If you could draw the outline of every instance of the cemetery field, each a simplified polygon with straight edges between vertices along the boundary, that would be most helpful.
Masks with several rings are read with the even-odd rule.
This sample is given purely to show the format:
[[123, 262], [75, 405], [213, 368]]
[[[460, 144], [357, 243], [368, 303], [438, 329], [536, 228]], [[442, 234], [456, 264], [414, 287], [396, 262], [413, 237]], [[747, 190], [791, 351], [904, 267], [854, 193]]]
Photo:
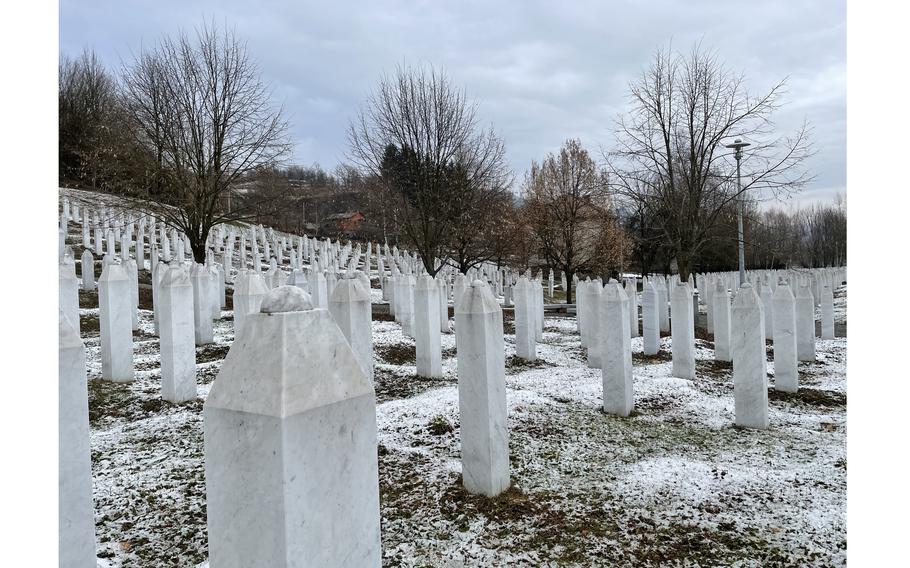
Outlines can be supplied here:
[[[574, 317], [548, 317], [534, 363], [516, 359], [514, 327], [507, 320], [505, 343], [511, 489], [492, 500], [462, 490], [454, 333], [442, 336], [444, 378], [431, 380], [415, 377], [415, 345], [394, 321], [373, 321], [383, 559], [387, 566], [675, 565], [828, 566], [846, 563], [846, 337], [817, 341], [817, 361], [799, 364], [800, 392], [790, 395], [769, 391], [771, 428], [765, 431], [734, 428], [732, 366], [715, 362], [711, 337], [698, 330], [696, 344], [696, 380], [671, 378], [670, 338], [663, 338], [660, 354], [644, 357], [641, 338], [632, 339], [635, 409], [628, 419], [603, 413], [601, 371], [588, 368]], [[136, 380], [128, 385], [101, 381], [98, 309], [80, 308], [82, 334], [87, 352], [94, 502], [99, 556], [110, 566], [193, 566], [206, 563], [207, 548], [202, 406], [233, 339], [233, 313], [226, 309], [215, 322], [215, 343], [196, 349], [199, 399], [177, 406], [161, 400], [158, 342], [148, 301], [140, 296], [140, 330], [134, 334]], [[845, 325], [846, 286], [836, 291], [836, 318]], [[82, 292], [83, 306], [97, 306], [97, 300]]]

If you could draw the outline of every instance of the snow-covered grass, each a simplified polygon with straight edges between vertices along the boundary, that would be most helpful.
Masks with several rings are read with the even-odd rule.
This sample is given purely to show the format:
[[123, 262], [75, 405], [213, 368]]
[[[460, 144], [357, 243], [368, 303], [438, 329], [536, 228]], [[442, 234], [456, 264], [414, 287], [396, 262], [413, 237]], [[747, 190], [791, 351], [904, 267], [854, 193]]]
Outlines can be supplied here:
[[[842, 564], [845, 560], [846, 417], [845, 340], [819, 341], [817, 362], [800, 364], [801, 390], [798, 395], [771, 394], [771, 430], [764, 432], [734, 429], [731, 368], [714, 363], [710, 343], [698, 340], [696, 381], [672, 378], [668, 338], [664, 338], [660, 356], [643, 357], [641, 339], [633, 340], [636, 411], [629, 419], [602, 413], [600, 371], [587, 368], [572, 318], [548, 318], [537, 362], [529, 364], [514, 359], [514, 335], [506, 336], [506, 348], [512, 489], [495, 500], [468, 495], [461, 489], [454, 334], [443, 336], [445, 378], [429, 381], [415, 377], [413, 342], [395, 322], [374, 321], [383, 553], [387, 566], [659, 564], [687, 560], [711, 565]], [[197, 348], [200, 399], [179, 407], [161, 401], [156, 337], [152, 336], [151, 311], [141, 311], [141, 329], [135, 337], [137, 380], [127, 386], [100, 381], [98, 332], [85, 332], [89, 364], [93, 470], [99, 553], [112, 566], [189, 566], [207, 558], [201, 407], [232, 338], [230, 311], [217, 321], [215, 345]], [[97, 317], [97, 310], [82, 309], [83, 319]]]
[[[697, 378], [691, 381], [671, 377], [670, 339], [664, 337], [659, 355], [643, 356], [641, 339], [633, 339], [635, 411], [628, 419], [603, 414], [600, 370], [587, 368], [574, 317], [550, 317], [535, 363], [515, 359], [513, 326], [506, 325], [506, 375], [512, 488], [495, 500], [469, 495], [461, 489], [455, 334], [442, 336], [444, 378], [426, 381], [415, 376], [414, 340], [403, 335], [398, 323], [373, 321], [384, 565], [392, 566], [789, 565], [843, 565], [846, 559], [846, 338], [818, 342], [816, 362], [800, 364], [800, 393], [788, 396], [770, 390], [771, 430], [756, 431], [733, 428], [732, 367], [714, 362], [711, 342], [697, 339]], [[197, 348], [199, 399], [176, 406], [161, 400], [158, 346], [150, 310], [140, 310], [140, 329], [134, 336], [136, 380], [128, 385], [101, 381], [96, 297], [83, 293], [82, 326], [88, 364], [94, 497], [99, 556], [105, 566], [194, 566], [207, 561], [207, 545], [201, 408], [233, 339], [232, 311], [224, 311], [215, 324], [215, 344]], [[837, 290], [836, 314], [846, 316], [846, 287]], [[81, 241], [78, 224], [71, 224], [70, 241]], [[373, 289], [373, 302], [380, 302], [381, 291]]]

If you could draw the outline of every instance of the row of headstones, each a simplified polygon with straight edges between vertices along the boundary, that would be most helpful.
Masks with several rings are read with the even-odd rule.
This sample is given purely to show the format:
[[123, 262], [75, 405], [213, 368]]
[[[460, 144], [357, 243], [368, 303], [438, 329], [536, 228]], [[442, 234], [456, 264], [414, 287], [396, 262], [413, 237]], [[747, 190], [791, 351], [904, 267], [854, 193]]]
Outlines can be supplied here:
[[[226, 283], [232, 281], [235, 242], [239, 244], [236, 259], [241, 270], [249, 266], [261, 272], [263, 261], [282, 267], [286, 255], [292, 269], [301, 269], [305, 258], [309, 258], [310, 264], [320, 262], [323, 267], [336, 272], [345, 267], [352, 270], [361, 266], [369, 273], [372, 254], [372, 243], [367, 243], [367, 253], [363, 255], [360, 243], [354, 248], [352, 243], [343, 246], [329, 239], [321, 240], [305, 236], [291, 236], [258, 226], [250, 226], [244, 229], [219, 224], [210, 234], [207, 244], [207, 257], [214, 261], [214, 255], [220, 255]], [[156, 261], [156, 251], [167, 262], [174, 260], [181, 263], [185, 260], [190, 247], [189, 239], [153, 216], [134, 217], [132, 213], [103, 208], [93, 210], [86, 206], [82, 211], [83, 247], [99, 256], [108, 256], [125, 259], [131, 256], [137, 259], [140, 269], [145, 269], [146, 249], [150, 253], [153, 265]], [[60, 231], [60, 254], [62, 258], [68, 221], [78, 218], [78, 205], [71, 211], [69, 200], [63, 197]], [[394, 247], [385, 246], [385, 255], [397, 259], [416, 259], [415, 255], [407, 255]], [[377, 244], [375, 256], [380, 257], [380, 248]], [[86, 282], [87, 289], [91, 289], [91, 283]], [[260, 254], [260, 245], [265, 254]], [[292, 244], [296, 239], [297, 247]]]
[[[719, 280], [713, 295], [715, 358], [721, 361], [733, 361], [734, 371], [735, 424], [746, 427], [768, 428], [766, 341], [769, 337], [766, 325], [766, 305], [775, 315], [773, 326], [774, 348], [775, 389], [786, 392], [796, 392], [798, 388], [798, 361], [815, 361], [815, 324], [813, 298], [807, 285], [800, 286], [795, 297], [787, 282], [780, 281], [771, 299], [764, 303], [750, 283], [743, 284], [733, 299]], [[635, 297], [635, 283], [627, 281], [625, 289], [612, 279], [604, 288], [596, 281], [582, 282], [578, 303], [583, 306], [580, 328], [582, 345], [587, 347], [588, 366], [604, 370], [604, 404], [628, 403], [618, 408], [628, 413], [631, 409], [631, 355], [629, 338], [638, 336], [638, 314], [631, 299]], [[671, 331], [672, 376], [691, 380], [695, 379], [694, 307], [691, 286], [678, 281], [673, 285], [668, 305], [664, 281], [658, 278], [644, 283], [641, 314], [643, 335], [643, 351], [647, 355], [659, 352], [661, 331]], [[631, 327], [618, 325], [619, 314], [623, 314]], [[608, 386], [621, 396], [608, 398]]]
[[[489, 386], [491, 368], [485, 365], [486, 357], [498, 355], [503, 358], [501, 310], [488, 289], [482, 282], [475, 282], [471, 291], [482, 290], [480, 297], [471, 296], [456, 303], [456, 330], [458, 349], [460, 409], [463, 417], [472, 416], [471, 411], [480, 408], [480, 421], [487, 426], [492, 422], [483, 422], [484, 413], [489, 414], [489, 406], [469, 404], [464, 398], [477, 393], [478, 389], [462, 388], [468, 381], [468, 377], [484, 375]], [[625, 334], [625, 327], [630, 323], [626, 292], [616, 282], [610, 282], [604, 291], [603, 314], [607, 329], [622, 328], [622, 333], [604, 337], [604, 346], [601, 351], [603, 357], [602, 364], [604, 376], [604, 404], [606, 410], [626, 415], [631, 408], [631, 356], [630, 343], [631, 331]], [[740, 335], [744, 338], [742, 345], [745, 350], [734, 348], [734, 374], [737, 417], [737, 423], [743, 425], [755, 425], [748, 417], [761, 414], [760, 405], [753, 400], [751, 404], [741, 403], [745, 393], [753, 396], [764, 394], [764, 422], [767, 423], [767, 395], [764, 383], [764, 359], [763, 342], [758, 343], [762, 348], [760, 356], [756, 358], [755, 341], [748, 340], [760, 337], [762, 326], [755, 324], [761, 321], [761, 308], [754, 294], [746, 294], [739, 295], [741, 306], [734, 304], [734, 330], [740, 327], [745, 331]], [[469, 431], [466, 427], [462, 434], [463, 453], [466, 488], [473, 483], [480, 483], [480, 493], [485, 488], [493, 487], [491, 491], [496, 491], [496, 485], [484, 484], [484, 482], [504, 479], [501, 473], [505, 471], [503, 490], [508, 484], [508, 462], [507, 451], [491, 454], [488, 450], [492, 447], [507, 448], [507, 433], [503, 428], [501, 433], [497, 431], [495, 436], [489, 436], [490, 430], [481, 428], [481, 435], [474, 441], [480, 445], [480, 453], [470, 452]], [[673, 311], [689, 317], [674, 317], [674, 338], [685, 337], [691, 338], [692, 324], [684, 320], [692, 318], [690, 289], [684, 285], [678, 285], [674, 288]], [[479, 318], [483, 325], [479, 328], [483, 333], [469, 333], [469, 325], [459, 323], [458, 313], [499, 314], [496, 318]], [[260, 307], [260, 312], [268, 314], [281, 313], [288, 308], [288, 302], [279, 295], [278, 299], [273, 298], [269, 305]], [[681, 375], [685, 372], [680, 370], [684, 357], [677, 357], [684, 342], [674, 340], [674, 374]], [[221, 496], [224, 506], [234, 510], [236, 487], [232, 487]], [[223, 517], [216, 514], [213, 522], [210, 516], [210, 523], [230, 533], [227, 543], [236, 541], [237, 534], [224, 527]], [[504, 424], [504, 365], [492, 367], [495, 380], [496, 371], [501, 366], [502, 383], [502, 413], [498, 424]], [[271, 341], [276, 336], [256, 332], [245, 337], [268, 337]], [[362, 307], [369, 309], [368, 295], [361, 293]], [[207, 477], [209, 477], [209, 455], [218, 452], [209, 452], [207, 442]], [[229, 461], [225, 459], [223, 464], [234, 463], [237, 453], [233, 452]], [[246, 349], [247, 341], [239, 341], [240, 350]], [[692, 364], [691, 373], [694, 378], [694, 357], [688, 357]], [[234, 360], [247, 361], [251, 358], [239, 356]], [[249, 370], [245, 373], [238, 373], [241, 378], [250, 376]], [[505, 458], [493, 464], [492, 457]], [[362, 281], [358, 280], [354, 285], [363, 288]], [[463, 424], [474, 425], [473, 421], [463, 420]], [[261, 321], [261, 317], [253, 316], [251, 321]], [[761, 383], [761, 389], [754, 388], [753, 383]], [[475, 463], [478, 469], [469, 468], [469, 463]], [[288, 288], [277, 288], [283, 295]], [[225, 360], [225, 369], [230, 368], [229, 360]], [[761, 373], [751, 372], [756, 368], [761, 368]], [[431, 300], [426, 305], [439, 305]], [[286, 369], [281, 369], [281, 376], [285, 376]], [[352, 342], [346, 339], [346, 345], [352, 346]], [[352, 356], [359, 362], [352, 348]], [[206, 420], [207, 434], [210, 421]], [[740, 314], [736, 308], [744, 308]], [[360, 371], [365, 373], [361, 362]], [[364, 324], [359, 329], [368, 329]], [[741, 327], [735, 322], [743, 322]], [[345, 461], [352, 456], [344, 456]], [[331, 320], [337, 323], [338, 317]], [[479, 392], [488, 392], [485, 388]], [[675, 321], [680, 321], [678, 328]], [[284, 493], [283, 498], [290, 498]], [[332, 506], [333, 502], [324, 505]], [[269, 346], [274, 344], [269, 340]], [[689, 349], [694, 351], [694, 345]], [[473, 359], [468, 354], [474, 354]]]
[[[265, 276], [271, 287], [287, 281], [287, 273], [282, 270], [286, 257], [292, 272], [304, 271], [303, 260], [309, 257], [310, 271], [323, 271], [327, 281], [326, 294], [314, 294], [314, 299], [324, 308], [337, 280], [343, 273], [361, 269], [369, 276], [375, 264], [385, 300], [386, 263], [405, 272], [419, 275], [425, 273], [423, 264], [415, 253], [408, 253], [393, 247], [376, 245], [374, 263], [372, 243], [368, 241], [365, 256], [359, 244], [334, 242], [330, 239], [321, 240], [305, 236], [290, 236], [262, 226], [251, 225], [244, 229], [226, 225], [217, 225], [211, 233], [207, 245], [206, 264], [215, 265], [217, 255], [221, 256], [222, 276], [225, 283], [233, 282], [235, 255], [238, 260], [238, 273], [249, 266], [261, 273], [263, 258], [260, 245], [270, 266]], [[166, 262], [185, 262], [190, 245], [189, 239], [153, 216], [139, 216], [137, 221], [131, 213], [106, 209], [91, 215], [87, 206], [83, 211], [83, 232], [82, 287], [86, 290], [94, 290], [94, 264], [91, 249], [97, 254], [121, 259], [136, 258], [140, 270], [145, 268], [146, 249], [150, 258], [149, 267], [153, 272], [161, 258]], [[503, 289], [516, 279], [515, 275], [489, 262], [468, 270], [467, 280], [480, 279], [490, 284], [496, 296], [506, 295], [506, 306], [511, 304], [511, 289]], [[437, 260], [437, 266], [443, 266], [437, 275], [447, 279], [451, 285], [459, 273], [456, 269]], [[69, 200], [63, 197], [62, 227], [68, 218]], [[239, 240], [239, 248], [236, 254], [233, 246]], [[550, 287], [552, 295], [553, 275], [551, 269]], [[91, 242], [92, 229], [95, 235], [95, 243]]]
[[[812, 298], [813, 318], [812, 337], [815, 335], [814, 320], [815, 306], [819, 307], [822, 339], [835, 339], [834, 304], [834, 290], [846, 282], [846, 271], [843, 267], [800, 271], [775, 271], [770, 275], [747, 275], [747, 279], [755, 289], [762, 303], [765, 315], [765, 332], [767, 339], [774, 341], [774, 312], [772, 298], [780, 282], [787, 283], [798, 298], [802, 296]], [[713, 297], [716, 290], [736, 289], [729, 286], [731, 281], [738, 280], [738, 276], [731, 274], [709, 274], [695, 277], [699, 282], [700, 297], [706, 306], [706, 328], [709, 333], [714, 333], [716, 328]]]
[[[369, 322], [369, 298], [359, 275], [338, 284], [332, 300], [347, 292], [358, 300], [349, 313], [315, 308], [309, 295], [296, 286], [279, 286], [262, 296], [258, 312], [248, 315], [223, 364], [204, 406], [204, 445], [210, 566], [292, 566], [304, 558], [309, 566], [380, 566], [381, 554], [375, 392], [351, 339], [344, 334], [345, 323], [362, 331]], [[493, 497], [509, 487], [509, 464], [502, 311], [486, 283], [475, 280], [456, 304], [456, 325], [463, 482], [467, 491]], [[95, 566], [95, 546], [84, 347], [70, 320], [60, 311], [60, 562], [67, 566]], [[162, 291], [174, 283], [183, 288], [183, 302], [190, 300], [184, 266], [169, 267]], [[438, 305], [428, 293], [427, 305]], [[101, 281], [110, 279], [110, 269]]]
[[[341, 242], [284, 234], [261, 225], [252, 225], [245, 228], [218, 224], [211, 232], [206, 247], [214, 263], [214, 255], [220, 255], [225, 282], [232, 282], [235, 243], [240, 244], [237, 252], [238, 270], [250, 267], [261, 272], [263, 262], [282, 267], [286, 254], [291, 270], [302, 269], [304, 259], [308, 257], [311, 267], [318, 262], [324, 270], [335, 271], [362, 269], [369, 275], [376, 264], [381, 278], [384, 274], [382, 258], [389, 264], [417, 275], [423, 272], [423, 265], [416, 253], [408, 253], [393, 247], [377, 245], [375, 249], [376, 263], [372, 258], [372, 243], [367, 243], [367, 253], [363, 255], [360, 243], [354, 250], [352, 242], [342, 246]], [[190, 248], [189, 239], [153, 216], [134, 217], [132, 213], [105, 208], [91, 212], [86, 206], [83, 210], [83, 246], [99, 256], [107, 255], [124, 259], [132, 255], [137, 259], [140, 269], [145, 269], [145, 252], [147, 248], [155, 264], [156, 249], [161, 248], [159, 255], [167, 262], [174, 260], [184, 262]], [[480, 279], [494, 286], [494, 294], [501, 296], [505, 286], [517, 281], [517, 276], [491, 263], [484, 263], [468, 271], [467, 280]], [[68, 198], [64, 195], [61, 216], [61, 244], [67, 220], [73, 218]], [[436, 259], [437, 266], [443, 266], [441, 273], [452, 280], [458, 271]], [[549, 283], [551, 297], [554, 285], [553, 274], [551, 269]], [[565, 274], [561, 284], [565, 289]]]

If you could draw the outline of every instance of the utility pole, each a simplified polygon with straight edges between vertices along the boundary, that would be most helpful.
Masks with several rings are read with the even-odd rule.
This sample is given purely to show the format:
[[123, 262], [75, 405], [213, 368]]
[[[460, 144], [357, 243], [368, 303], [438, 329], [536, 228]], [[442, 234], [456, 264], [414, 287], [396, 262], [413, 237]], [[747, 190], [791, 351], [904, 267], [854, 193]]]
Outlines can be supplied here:
[[734, 156], [737, 166], [737, 182], [738, 196], [740, 205], [738, 213], [738, 243], [739, 265], [739, 283], [741, 287], [746, 282], [745, 277], [744, 237], [743, 221], [744, 211], [744, 201], [742, 193], [741, 174], [740, 166], [742, 157], [742, 149], [750, 145], [748, 142], [743, 142], [738, 138], [731, 144], [725, 146], [734, 149]]

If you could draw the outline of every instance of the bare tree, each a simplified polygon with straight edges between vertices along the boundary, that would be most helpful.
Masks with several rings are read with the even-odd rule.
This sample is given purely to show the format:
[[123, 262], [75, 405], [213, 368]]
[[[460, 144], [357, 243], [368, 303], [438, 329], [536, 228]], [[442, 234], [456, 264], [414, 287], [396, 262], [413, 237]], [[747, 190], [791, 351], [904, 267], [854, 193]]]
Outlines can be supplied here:
[[63, 185], [111, 190], [117, 188], [118, 181], [123, 177], [124, 163], [120, 157], [126, 154], [122, 109], [118, 98], [116, 82], [93, 51], [86, 50], [78, 58], [62, 57], [59, 66], [58, 100], [59, 166], [59, 182]]
[[[472, 216], [482, 201], [506, 191], [512, 180], [506, 166], [504, 144], [492, 129], [483, 129], [478, 126], [475, 105], [467, 101], [464, 91], [455, 87], [443, 72], [424, 67], [399, 67], [394, 77], [384, 76], [349, 129], [350, 154], [353, 162], [381, 181], [375, 188], [381, 193], [383, 222], [397, 226], [403, 235], [416, 249], [429, 273], [434, 276], [443, 266], [435, 261], [451, 259], [453, 239], [464, 241], [469, 226], [478, 229], [480, 220]], [[457, 264], [464, 270], [488, 256], [471, 242], [469, 258]]]
[[605, 232], [614, 230], [611, 206], [607, 190], [607, 173], [597, 166], [579, 140], [569, 139], [561, 148], [558, 155], [550, 154], [539, 164], [533, 161], [523, 187], [526, 217], [535, 234], [548, 265], [565, 272], [567, 281], [566, 301], [572, 304], [572, 278], [579, 271], [594, 270], [596, 266], [603, 266], [601, 256], [608, 255], [608, 250], [601, 247], [609, 246], [611, 241], [604, 238]]
[[271, 108], [269, 91], [261, 81], [259, 70], [249, 56], [245, 44], [231, 30], [220, 30], [212, 24], [201, 26], [192, 37], [182, 31], [176, 38], [164, 37], [154, 50], [140, 54], [132, 66], [126, 68], [123, 75], [124, 95], [136, 138], [155, 158], [148, 183], [136, 188], [134, 194], [144, 206], [187, 235], [196, 261], [204, 261], [206, 240], [211, 229], [221, 223], [249, 218], [262, 212], [263, 202], [244, 198], [242, 193], [233, 196], [235, 185], [247, 175], [259, 169], [273, 167], [286, 157], [290, 148], [286, 135], [287, 126], [281, 111]]
[[[647, 210], [676, 259], [681, 279], [687, 280], [699, 251], [708, 242], [712, 230], [725, 208], [746, 192], [782, 197], [799, 190], [812, 179], [802, 167], [806, 158], [812, 154], [807, 123], [791, 136], [774, 136], [772, 116], [781, 105], [785, 84], [782, 80], [761, 97], [751, 97], [745, 89], [743, 76], [731, 73], [710, 53], [696, 45], [687, 57], [665, 50], [658, 52], [652, 64], [630, 87], [631, 111], [619, 120], [617, 127], [618, 148], [607, 156], [611, 177], [611, 185], [619, 198], [634, 202]], [[735, 163], [731, 152], [724, 146], [739, 137], [751, 142], [742, 161], [742, 189], [737, 188]]]

